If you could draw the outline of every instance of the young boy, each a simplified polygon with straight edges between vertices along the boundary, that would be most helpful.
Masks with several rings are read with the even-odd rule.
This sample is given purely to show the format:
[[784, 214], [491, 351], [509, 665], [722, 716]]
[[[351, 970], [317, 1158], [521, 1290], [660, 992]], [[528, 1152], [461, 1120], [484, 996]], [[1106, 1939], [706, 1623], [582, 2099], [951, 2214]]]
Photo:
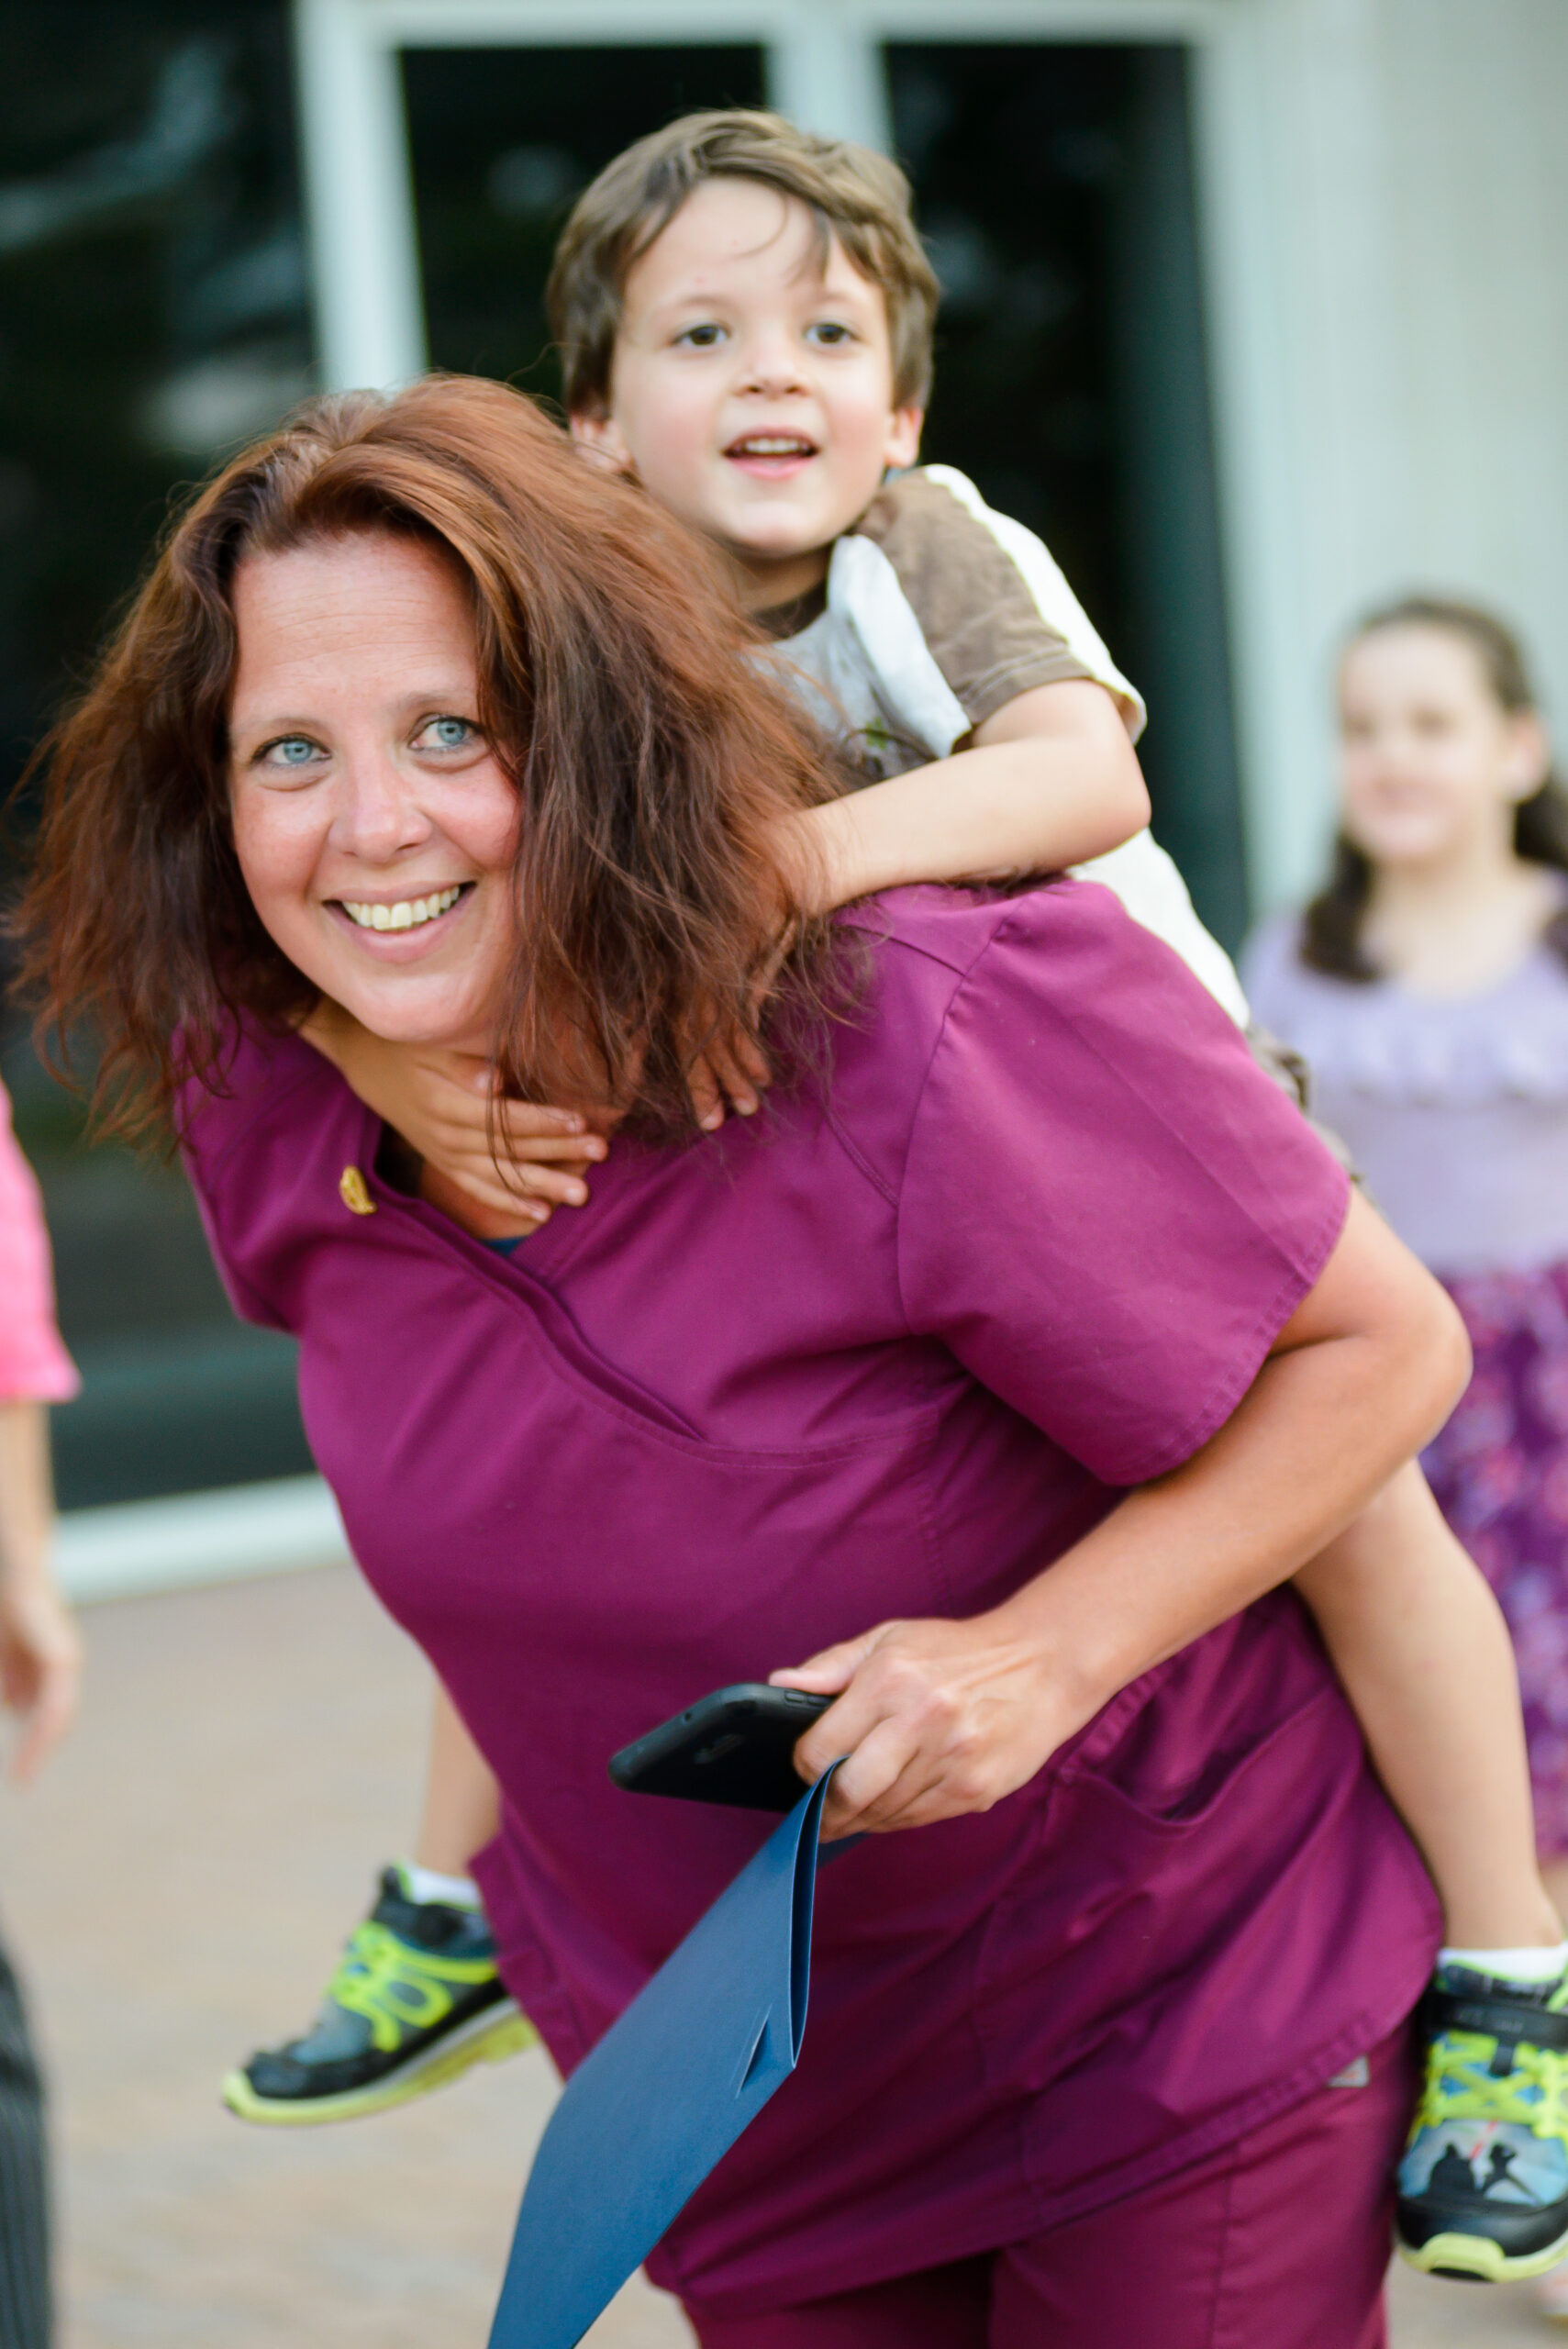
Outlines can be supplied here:
[[[946, 467], [916, 471], [937, 288], [913, 228], [904, 179], [884, 158], [805, 135], [773, 117], [736, 113], [689, 117], [628, 150], [585, 192], [564, 231], [550, 287], [573, 432], [591, 457], [626, 472], [729, 557], [740, 592], [789, 673], [859, 767], [863, 787], [799, 820], [801, 858], [827, 907], [902, 883], [1089, 867], [1244, 1020], [1246, 1008], [1229, 962], [1197, 922], [1178, 875], [1147, 836], [1147, 801], [1130, 746], [1143, 712], [1044, 549]], [[1401, 2181], [1407, 2253], [1421, 2265], [1487, 2277], [1540, 2271], [1568, 2245], [1568, 1951], [1534, 1866], [1521, 1727], [1507, 1638], [1492, 1599], [1411, 1470], [1296, 1581], [1318, 1620], [1393, 1798], [1429, 1859], [1448, 1920], [1428, 2088]], [[443, 1703], [418, 1862], [385, 1875], [379, 1906], [351, 1942], [316, 2029], [225, 2083], [233, 2109], [256, 2121], [320, 2121], [394, 2102], [518, 2041], [527, 2029], [500, 1987], [467, 1861], [495, 1828], [495, 1795], [483, 1764]], [[583, 1170], [604, 1151], [557, 1111], [491, 1099], [489, 1072], [376, 1043], [328, 1005], [307, 1031], [432, 1170], [489, 1208], [497, 1237], [587, 1197]], [[692, 1082], [704, 1125], [755, 1109], [765, 1070], [697, 1064]], [[494, 1156], [490, 1118], [515, 1154]], [[1474, 2154], [1504, 2149], [1479, 2177]]]

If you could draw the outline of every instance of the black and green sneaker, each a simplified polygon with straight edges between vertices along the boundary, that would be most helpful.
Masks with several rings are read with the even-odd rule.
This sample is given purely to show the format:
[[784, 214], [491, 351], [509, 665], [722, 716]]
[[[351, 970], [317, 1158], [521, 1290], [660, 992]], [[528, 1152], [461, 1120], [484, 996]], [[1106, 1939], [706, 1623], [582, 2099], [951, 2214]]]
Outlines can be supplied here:
[[499, 1979], [490, 1926], [482, 1910], [412, 1898], [402, 1869], [387, 1867], [373, 1910], [349, 1939], [316, 2022], [304, 2037], [259, 2054], [222, 2082], [223, 2102], [242, 2120], [271, 2125], [313, 2125], [384, 2110], [442, 2086], [481, 2061], [497, 2061], [534, 2043], [537, 2035]]
[[1429, 1991], [1422, 2015], [1429, 2038], [1423, 2091], [1397, 2180], [1396, 2240], [1402, 2259], [1422, 2271], [1483, 2282], [1540, 2277], [1568, 2254], [1568, 1978], [1532, 1991], [1457, 1967], [1444, 1967]]

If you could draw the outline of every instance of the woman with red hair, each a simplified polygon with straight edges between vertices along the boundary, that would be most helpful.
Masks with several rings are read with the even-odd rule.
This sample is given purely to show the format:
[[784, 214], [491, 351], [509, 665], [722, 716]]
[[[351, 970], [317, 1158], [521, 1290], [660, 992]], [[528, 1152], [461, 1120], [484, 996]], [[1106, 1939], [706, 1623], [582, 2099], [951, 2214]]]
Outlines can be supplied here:
[[[185, 514], [54, 753], [29, 920], [32, 967], [62, 1026], [97, 1026], [104, 1085], [131, 1125], [171, 1110], [237, 1308], [297, 1335], [306, 1426], [372, 1585], [427, 1651], [503, 1789], [503, 1827], [478, 1866], [506, 1979], [564, 2069], [577, 2063], [762, 1839], [763, 1823], [701, 1806], [639, 1802], [608, 1784], [607, 1754], [713, 1686], [774, 1675], [837, 1697], [796, 1750], [806, 1777], [842, 1753], [827, 1826], [868, 1838], [820, 1887], [811, 2030], [798, 2070], [680, 2215], [654, 2262], [709, 2349], [820, 2344], [1208, 2343], [1218, 2328], [1284, 2349], [1369, 2349], [1381, 2339], [1388, 2184], [1409, 2098], [1402, 2029], [1437, 1940], [1432, 1896], [1287, 1578], [1348, 1522], [1443, 1419], [1466, 1367], [1451, 1308], [1370, 1213], [1207, 995], [1100, 890], [896, 891], [828, 926], [803, 918], [784, 848], [792, 815], [833, 789], [809, 724], [760, 669], [706, 555], [629, 485], [590, 470], [529, 405], [493, 384], [442, 382], [325, 404], [228, 467]], [[518, 1095], [570, 1105], [617, 1141], [586, 1208], [520, 1241], [423, 1168], [295, 1031], [324, 996], [378, 1035], [483, 1054]], [[762, 1042], [760, 1000], [781, 932], [792, 941], [765, 1032], [777, 1076], [766, 1115], [696, 1135], [685, 1082], [695, 1054]]]

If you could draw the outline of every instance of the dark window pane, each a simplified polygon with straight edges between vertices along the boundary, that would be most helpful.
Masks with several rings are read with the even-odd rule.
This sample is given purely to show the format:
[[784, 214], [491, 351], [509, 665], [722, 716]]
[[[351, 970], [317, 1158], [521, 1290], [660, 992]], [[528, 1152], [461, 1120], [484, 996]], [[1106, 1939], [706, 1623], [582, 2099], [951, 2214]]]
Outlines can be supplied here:
[[[176, 485], [200, 477], [221, 452], [269, 426], [311, 387], [306, 279], [297, 201], [288, 20], [283, 0], [54, 1], [0, 8], [6, 105], [0, 117], [0, 758], [6, 785], [140, 571]], [[77, 1108], [42, 1075], [13, 1016], [6, 1033], [5, 1074], [16, 1095], [18, 1128], [41, 1177], [54, 1240], [63, 1330], [85, 1375], [85, 1395], [55, 1417], [61, 1497], [71, 1506], [306, 1468], [286, 1341], [237, 1326], [213, 1273], [188, 1191], [177, 1171], [82, 1147]]]
[[556, 238], [573, 200], [591, 178], [625, 146], [682, 113], [701, 108], [763, 103], [763, 58], [757, 47], [650, 46], [407, 50], [404, 68], [430, 353], [435, 365], [516, 380], [529, 390], [555, 397], [560, 388], [541, 299]]
[[1044, 537], [1118, 662], [1148, 696], [1151, 720], [1142, 747], [1159, 834], [1184, 869], [1201, 913], [1229, 944], [1240, 939], [1245, 909], [1195, 225], [1184, 51], [1173, 47], [1046, 44], [897, 44], [886, 50], [896, 148], [915, 184], [918, 214], [944, 288], [926, 456], [970, 473], [988, 500]]

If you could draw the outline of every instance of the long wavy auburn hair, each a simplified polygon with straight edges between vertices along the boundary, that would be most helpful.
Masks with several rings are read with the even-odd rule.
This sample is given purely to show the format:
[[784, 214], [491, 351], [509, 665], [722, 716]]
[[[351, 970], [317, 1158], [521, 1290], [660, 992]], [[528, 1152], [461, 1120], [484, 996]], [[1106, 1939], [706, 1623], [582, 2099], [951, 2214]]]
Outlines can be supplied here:
[[322, 399], [222, 470], [177, 520], [83, 695], [39, 752], [44, 811], [17, 927], [46, 1052], [63, 1074], [83, 1033], [96, 1047], [94, 1108], [109, 1127], [133, 1135], [159, 1125], [188, 1074], [218, 1091], [239, 1019], [287, 1030], [309, 1011], [317, 993], [261, 928], [240, 873], [230, 831], [228, 717], [238, 652], [232, 583], [240, 562], [348, 533], [389, 531], [444, 549], [468, 584], [477, 645], [481, 720], [522, 802], [514, 871], [518, 937], [498, 1022], [504, 1075], [522, 1097], [551, 1100], [585, 1074], [643, 1125], [670, 1131], [691, 1121], [685, 1074], [700, 1049], [757, 1034], [759, 985], [784, 925], [794, 924], [792, 1003], [817, 1008], [821, 926], [802, 918], [773, 844], [778, 819], [836, 792], [810, 721], [754, 659], [755, 640], [709, 551], [630, 484], [584, 460], [528, 400], [493, 381], [433, 376], [389, 398], [362, 393]]
[[[1383, 629], [1411, 626], [1441, 629], [1471, 648], [1479, 661], [1487, 687], [1502, 709], [1510, 716], [1535, 712], [1539, 707], [1519, 640], [1495, 615], [1468, 603], [1430, 596], [1410, 596], [1367, 614], [1347, 640], [1347, 650]], [[1373, 867], [1365, 853], [1342, 831], [1337, 836], [1329, 882], [1305, 910], [1299, 952], [1300, 961], [1309, 967], [1353, 983], [1372, 984], [1384, 975], [1364, 947], [1363, 929], [1373, 893]], [[1519, 857], [1568, 874], [1568, 796], [1554, 772], [1514, 810], [1513, 845]], [[1544, 934], [1545, 944], [1568, 963], [1568, 911], [1555, 915]]]

